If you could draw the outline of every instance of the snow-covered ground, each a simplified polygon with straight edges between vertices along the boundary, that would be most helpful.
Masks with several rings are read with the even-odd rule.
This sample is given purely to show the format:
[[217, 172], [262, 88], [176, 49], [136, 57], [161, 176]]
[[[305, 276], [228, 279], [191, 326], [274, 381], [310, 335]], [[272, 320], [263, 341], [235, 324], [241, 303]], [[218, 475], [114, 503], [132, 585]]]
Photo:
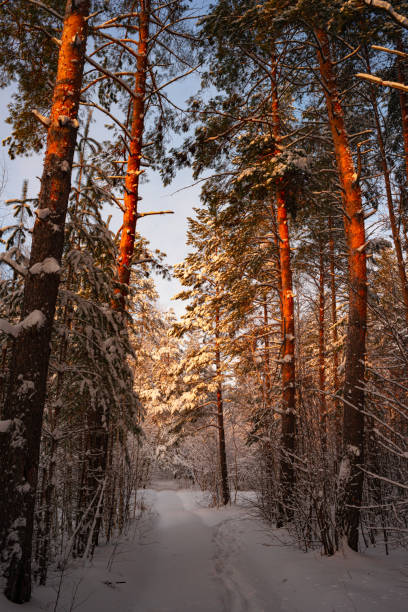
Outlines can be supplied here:
[[[408, 612], [408, 553], [399, 552], [387, 557], [382, 554], [357, 554], [348, 550], [328, 559], [317, 552], [303, 553], [289, 545], [281, 544], [281, 532], [272, 533], [258, 520], [250, 516], [244, 506], [233, 506], [219, 510], [205, 507], [201, 494], [191, 490], [178, 489], [174, 481], [157, 481], [152, 488], [144, 492], [145, 504], [149, 509], [128, 536], [116, 544], [98, 548], [92, 565], [86, 567], [70, 566], [63, 577], [56, 575], [50, 577], [50, 586], [35, 589], [32, 601], [22, 606], [11, 604], [0, 595], [0, 612], [11, 612], [16, 610], [66, 612], [75, 610], [93, 612], [379, 612]], [[56, 606], [56, 593], [60, 583], [61, 592]]]

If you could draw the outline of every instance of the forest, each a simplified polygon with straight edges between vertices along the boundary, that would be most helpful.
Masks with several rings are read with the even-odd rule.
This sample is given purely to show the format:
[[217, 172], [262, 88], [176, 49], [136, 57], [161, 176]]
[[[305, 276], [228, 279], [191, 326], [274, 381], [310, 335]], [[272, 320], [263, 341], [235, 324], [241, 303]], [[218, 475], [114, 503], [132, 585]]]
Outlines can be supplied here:
[[[107, 546], [117, 547], [150, 513], [143, 491], [165, 505], [162, 487], [187, 501], [185, 490], [201, 491], [206, 508], [230, 521], [243, 503], [267, 535], [274, 534], [299, 554], [320, 554], [323, 562], [347, 553], [356, 565], [374, 550], [384, 564], [395, 555], [408, 573], [408, 2], [404, 0], [164, 0], [0, 0], [0, 82], [7, 137], [2, 141], [4, 194], [9, 163], [42, 159], [37, 193], [31, 176], [22, 176], [6, 186], [15, 196], [0, 201], [0, 553], [2, 606], [29, 602], [35, 590], [60, 576], [55, 610], [67, 569], [92, 563]], [[161, 210], [160, 199], [143, 197], [153, 175], [170, 187], [182, 172], [200, 191], [199, 201], [190, 208], [184, 260], [170, 265], [154, 227], [160, 218], [170, 237], [181, 222], [178, 210]], [[293, 609], [254, 602], [235, 580], [222, 607], [140, 603], [139, 612], [253, 612]], [[159, 287], [173, 278], [179, 284], [173, 307], [161, 304]], [[407, 609], [389, 601], [369, 610]], [[323, 610], [367, 610], [351, 604]], [[144, 236], [147, 222], [153, 227], [153, 239]], [[137, 552], [142, 570], [144, 549]], [[172, 516], [170, 507], [158, 515]]]

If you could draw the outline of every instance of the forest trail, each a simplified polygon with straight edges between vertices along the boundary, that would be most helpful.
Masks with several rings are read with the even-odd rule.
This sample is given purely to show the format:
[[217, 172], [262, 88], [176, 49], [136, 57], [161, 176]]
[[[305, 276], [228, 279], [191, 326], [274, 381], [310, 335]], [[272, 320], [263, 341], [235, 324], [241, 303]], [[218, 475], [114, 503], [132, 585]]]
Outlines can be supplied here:
[[245, 505], [233, 505], [224, 509], [208, 508], [201, 493], [188, 489], [179, 489], [177, 481], [155, 481], [151, 488], [142, 492], [146, 512], [127, 536], [115, 544], [98, 548], [91, 567], [70, 566], [63, 578], [60, 598], [55, 608], [55, 600], [60, 576], [51, 574], [49, 586], [35, 589], [33, 600], [22, 607], [0, 599], [0, 612], [18, 610], [64, 612], [224, 612], [380, 612], [406, 612], [408, 596], [408, 554], [399, 552], [388, 559], [380, 552], [373, 556], [358, 555], [350, 551], [327, 559], [316, 552], [304, 553], [282, 542], [282, 533], [268, 531], [258, 519], [251, 517]]

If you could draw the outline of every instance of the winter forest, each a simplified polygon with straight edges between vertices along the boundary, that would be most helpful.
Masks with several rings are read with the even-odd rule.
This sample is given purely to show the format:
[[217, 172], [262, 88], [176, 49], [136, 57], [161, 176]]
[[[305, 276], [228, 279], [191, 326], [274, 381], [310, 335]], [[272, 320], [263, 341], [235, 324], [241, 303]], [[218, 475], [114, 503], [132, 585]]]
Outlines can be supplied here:
[[[1, 612], [32, 610], [107, 612], [277, 612], [406, 611], [408, 593], [408, 0], [105, 0], [0, 0], [0, 74], [2, 119], [6, 130], [0, 163], [0, 517]], [[159, 222], [170, 240], [185, 220], [174, 197], [171, 210], [147, 189], [152, 180], [190, 198], [183, 259], [170, 262], [162, 246]], [[172, 302], [162, 301], [161, 292], [166, 283], [176, 287]], [[28, 171], [33, 160], [39, 160], [39, 178]], [[8, 173], [17, 161], [28, 172]]]

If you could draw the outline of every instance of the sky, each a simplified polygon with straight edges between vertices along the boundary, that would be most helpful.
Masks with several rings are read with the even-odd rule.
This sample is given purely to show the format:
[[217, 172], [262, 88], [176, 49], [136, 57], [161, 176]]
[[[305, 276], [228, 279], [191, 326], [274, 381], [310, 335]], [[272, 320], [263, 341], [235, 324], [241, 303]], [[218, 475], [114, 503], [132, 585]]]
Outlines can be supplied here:
[[[158, 174], [147, 170], [148, 182], [143, 182], [140, 187], [141, 203], [140, 212], [159, 210], [174, 210], [174, 215], [161, 215], [144, 217], [138, 221], [138, 231], [149, 240], [152, 249], [158, 249], [167, 254], [166, 263], [171, 266], [182, 261], [187, 253], [186, 243], [187, 217], [193, 214], [193, 208], [199, 205], [200, 185], [189, 187], [193, 182], [189, 168], [179, 172], [176, 178], [170, 186], [164, 187]], [[21, 196], [22, 183], [25, 178], [29, 180], [29, 197], [37, 197], [40, 184], [38, 177], [42, 175], [43, 153], [10, 160], [7, 154], [7, 148], [0, 145], [0, 161], [6, 172], [6, 184], [0, 196], [0, 225], [5, 216], [4, 200]], [[156, 277], [156, 286], [160, 296], [160, 305], [165, 309], [173, 308], [177, 316], [184, 312], [184, 304], [170, 299], [180, 290], [180, 285], [176, 279], [169, 281]], [[10, 134], [11, 128], [5, 121], [7, 114], [6, 109], [14, 90], [10, 87], [0, 91], [0, 106], [3, 110], [0, 121], [0, 142]], [[179, 102], [193, 94], [196, 84], [195, 79], [185, 79], [178, 87], [176, 94]], [[108, 208], [107, 215], [112, 214], [111, 228], [116, 232], [122, 224], [122, 213], [118, 208]], [[102, 139], [105, 137], [103, 128], [97, 127], [93, 135]]]

